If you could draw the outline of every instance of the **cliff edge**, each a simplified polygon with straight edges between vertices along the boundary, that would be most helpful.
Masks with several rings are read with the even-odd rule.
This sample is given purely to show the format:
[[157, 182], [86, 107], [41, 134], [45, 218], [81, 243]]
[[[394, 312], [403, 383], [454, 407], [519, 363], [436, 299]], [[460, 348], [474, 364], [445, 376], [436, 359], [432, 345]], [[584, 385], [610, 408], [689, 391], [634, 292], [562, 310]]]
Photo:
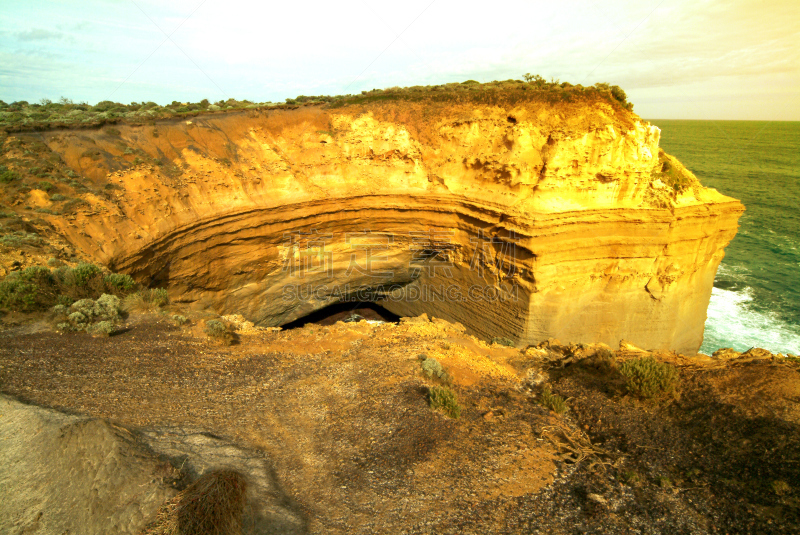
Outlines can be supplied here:
[[220, 314], [238, 313], [263, 326], [281, 325], [343, 299], [374, 300], [399, 315], [429, 314], [464, 324], [470, 333], [486, 338], [503, 336], [523, 345], [554, 337], [566, 342], [601, 342], [616, 347], [622, 338], [648, 349], [694, 354], [700, 347], [714, 276], [744, 209], [740, 202], [705, 187], [676, 160], [659, 150], [659, 130], [622, 106], [607, 101], [547, 101], [512, 98], [485, 103], [435, 100], [370, 100], [288, 109], [258, 110], [90, 130], [55, 130], [11, 135], [4, 141], [23, 159], [24, 143], [38, 143], [90, 186], [74, 193], [81, 200], [66, 214], [41, 190], [32, 189], [21, 203], [39, 208], [38, 216], [86, 257], [152, 286], [168, 287], [172, 300], [212, 308]]

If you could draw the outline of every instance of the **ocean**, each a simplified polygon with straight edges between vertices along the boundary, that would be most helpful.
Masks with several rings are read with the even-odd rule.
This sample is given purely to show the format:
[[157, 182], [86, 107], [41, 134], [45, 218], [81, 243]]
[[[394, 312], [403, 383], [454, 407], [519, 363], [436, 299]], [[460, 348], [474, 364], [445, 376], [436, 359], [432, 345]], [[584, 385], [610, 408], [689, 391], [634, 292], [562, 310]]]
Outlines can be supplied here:
[[710, 354], [720, 347], [731, 347], [740, 352], [757, 346], [774, 352], [800, 354], [800, 122], [651, 120], [661, 131], [661, 148], [676, 157], [707, 186], [740, 200], [746, 206], [737, 235], [727, 248], [715, 280], [700, 353]]

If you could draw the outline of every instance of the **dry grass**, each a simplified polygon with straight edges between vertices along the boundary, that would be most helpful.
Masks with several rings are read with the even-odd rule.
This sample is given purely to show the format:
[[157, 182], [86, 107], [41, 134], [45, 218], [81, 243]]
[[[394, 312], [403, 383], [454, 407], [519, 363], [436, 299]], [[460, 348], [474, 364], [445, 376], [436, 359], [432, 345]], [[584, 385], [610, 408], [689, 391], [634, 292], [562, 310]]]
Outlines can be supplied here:
[[157, 312], [169, 302], [166, 289], [146, 289], [138, 291], [125, 297], [122, 303], [122, 308], [127, 312], [146, 313]]
[[242, 530], [242, 515], [244, 509], [247, 485], [243, 476], [234, 470], [215, 470], [206, 473], [162, 507], [158, 514], [156, 521], [143, 531], [141, 535], [239, 535]]

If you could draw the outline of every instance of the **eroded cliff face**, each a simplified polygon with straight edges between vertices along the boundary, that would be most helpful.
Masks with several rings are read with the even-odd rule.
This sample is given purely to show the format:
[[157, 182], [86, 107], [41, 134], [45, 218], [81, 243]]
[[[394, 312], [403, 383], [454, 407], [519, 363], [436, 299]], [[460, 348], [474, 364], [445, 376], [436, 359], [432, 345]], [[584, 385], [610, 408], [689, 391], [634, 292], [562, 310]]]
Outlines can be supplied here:
[[[119, 135], [96, 131], [54, 131], [41, 134], [43, 141], [79, 173], [114, 185], [109, 199], [85, 195], [89, 207], [71, 218], [47, 216], [50, 223], [89, 257], [143, 282], [168, 288], [172, 299], [242, 315], [263, 325], [280, 325], [348, 296], [380, 300], [381, 305], [403, 316], [426, 313], [464, 324], [474, 334], [485, 337], [502, 336], [523, 344], [553, 337], [565, 342], [604, 342], [615, 347], [623, 338], [648, 349], [669, 349], [692, 355], [699, 348], [714, 276], [744, 208], [739, 202], [701, 185], [692, 174], [658, 148], [660, 130], [627, 111], [604, 103], [527, 103], [504, 107], [403, 102], [334, 108], [318, 107], [196, 117], [192, 120], [143, 126], [118, 126]], [[174, 166], [152, 166], [152, 158], [168, 158]], [[677, 178], [687, 185], [680, 194], [668, 184]]]

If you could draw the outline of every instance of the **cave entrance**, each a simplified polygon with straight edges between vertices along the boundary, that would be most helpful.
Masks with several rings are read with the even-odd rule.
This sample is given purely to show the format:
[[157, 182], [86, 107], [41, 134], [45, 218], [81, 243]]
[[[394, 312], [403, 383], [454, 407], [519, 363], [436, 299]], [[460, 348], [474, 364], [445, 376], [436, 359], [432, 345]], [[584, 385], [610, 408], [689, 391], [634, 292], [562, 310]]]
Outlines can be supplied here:
[[380, 321], [390, 323], [398, 323], [401, 317], [372, 302], [339, 302], [297, 319], [281, 326], [284, 330], [302, 327], [308, 324], [325, 325], [332, 325], [339, 321], [358, 321], [362, 319], [370, 321]]

